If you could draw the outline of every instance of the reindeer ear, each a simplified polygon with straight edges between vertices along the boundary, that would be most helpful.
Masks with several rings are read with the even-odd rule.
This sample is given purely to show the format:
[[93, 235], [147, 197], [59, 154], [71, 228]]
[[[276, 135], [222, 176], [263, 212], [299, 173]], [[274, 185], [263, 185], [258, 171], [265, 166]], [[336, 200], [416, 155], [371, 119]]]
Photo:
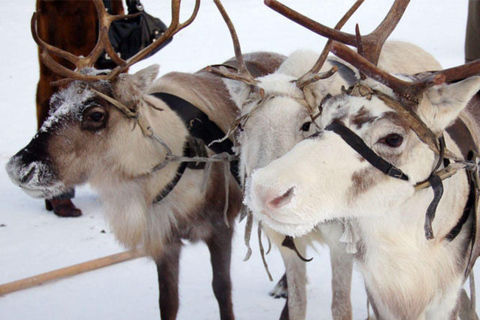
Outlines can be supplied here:
[[312, 106], [318, 107], [326, 95], [331, 94], [336, 94], [339, 88], [332, 88], [336, 76], [336, 73], [331, 76], [331, 77], [317, 81], [308, 85], [303, 89], [306, 100], [309, 105]]
[[251, 87], [247, 84], [243, 82], [229, 79], [223, 79], [224, 82], [232, 99], [235, 103], [239, 109], [241, 109], [248, 98], [250, 93], [251, 93]]
[[438, 85], [431, 88], [426, 91], [418, 109], [419, 114], [430, 128], [435, 131], [443, 130], [456, 120], [459, 114], [467, 105], [470, 100], [480, 89], [480, 76], [475, 76], [456, 83]]
[[158, 73], [159, 69], [159, 65], [152, 65], [135, 73], [133, 75], [124, 73], [119, 75], [115, 80], [112, 85], [113, 97], [132, 108], [142, 95], [146, 92], [148, 88], [156, 77]]
[[147, 89], [155, 79], [157, 76], [159, 72], [159, 65], [155, 64], [150, 66], [139, 71], [132, 75], [132, 79], [135, 85], [139, 88], [141, 92], [145, 92]]

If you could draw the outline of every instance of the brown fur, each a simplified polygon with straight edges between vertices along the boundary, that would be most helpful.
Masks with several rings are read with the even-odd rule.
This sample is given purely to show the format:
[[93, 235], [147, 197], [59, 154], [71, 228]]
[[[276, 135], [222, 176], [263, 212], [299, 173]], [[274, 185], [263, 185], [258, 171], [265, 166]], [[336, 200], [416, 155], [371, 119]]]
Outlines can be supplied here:
[[[87, 56], [91, 51], [95, 45], [97, 38], [97, 20], [95, 7], [91, 1], [75, 0], [71, 0], [67, 1], [63, 0], [37, 0], [36, 5], [36, 9], [38, 13], [38, 33], [40, 38], [46, 42], [76, 55], [80, 55]], [[61, 88], [52, 86], [51, 87], [50, 83], [61, 79], [62, 77], [52, 72], [39, 60], [40, 68], [40, 78], [37, 87], [36, 103], [37, 107], [37, 123], [39, 128], [48, 116], [50, 97]], [[122, 0], [112, 0], [112, 14], [123, 14], [123, 9]], [[54, 57], [58, 62], [72, 69], [72, 65], [68, 61]]]
[[363, 107], [362, 107], [357, 114], [352, 117], [351, 122], [354, 126], [355, 125], [357, 129], [361, 129], [364, 124], [373, 122], [376, 119], [370, 113], [370, 112]]
[[[31, 188], [61, 190], [60, 184], [68, 186], [89, 182], [100, 191], [104, 200], [106, 215], [118, 240], [126, 246], [132, 248], [143, 246], [148, 254], [156, 261], [159, 279], [161, 316], [163, 320], [176, 318], [179, 303], [178, 292], [178, 263], [182, 239], [205, 242], [209, 248], [214, 276], [212, 286], [220, 308], [221, 320], [234, 320], [231, 297], [230, 260], [234, 218], [239, 211], [242, 197], [240, 187], [231, 176], [229, 186], [228, 199], [226, 198], [224, 165], [219, 163], [213, 165], [207, 180], [206, 190], [203, 190], [204, 171], [187, 169], [174, 189], [160, 202], [152, 203], [155, 198], [175, 177], [179, 163], [170, 163], [160, 170], [152, 172], [152, 168], [164, 160], [166, 152], [159, 144], [143, 134], [138, 125], [90, 89], [94, 89], [110, 96], [145, 117], [155, 134], [169, 146], [175, 155], [181, 155], [188, 135], [187, 127], [176, 112], [161, 100], [147, 94], [149, 86], [158, 73], [158, 66], [151, 66], [132, 75], [124, 74], [109, 82], [72, 83], [54, 99], [57, 112], [45, 122], [38, 134], [29, 145], [30, 151], [23, 149], [10, 160], [9, 169], [12, 179], [18, 179], [19, 185], [26, 184]], [[205, 113], [225, 131], [236, 116], [237, 110], [222, 80], [202, 70], [194, 74], [171, 73], [160, 79], [153, 87], [158, 89], [159, 83], [171, 93], [188, 100]], [[280, 63], [282, 56], [268, 53], [258, 53], [247, 56], [260, 64], [270, 57], [277, 57], [278, 63], [267, 63], [268, 67], [263, 67], [263, 73], [273, 72]], [[226, 200], [229, 205], [227, 216], [229, 227], [225, 224], [223, 211]], [[103, 117], [99, 120], [88, 116], [99, 112]], [[31, 176], [35, 176], [34, 183], [41, 182], [30, 186]], [[25, 177], [25, 169], [29, 166], [33, 167]]]
[[355, 199], [357, 197], [361, 194], [367, 191], [384, 179], [384, 177], [378, 174], [374, 170], [366, 169], [359, 172], [354, 173], [352, 177], [352, 182], [355, 187], [351, 188], [350, 197], [351, 199]]

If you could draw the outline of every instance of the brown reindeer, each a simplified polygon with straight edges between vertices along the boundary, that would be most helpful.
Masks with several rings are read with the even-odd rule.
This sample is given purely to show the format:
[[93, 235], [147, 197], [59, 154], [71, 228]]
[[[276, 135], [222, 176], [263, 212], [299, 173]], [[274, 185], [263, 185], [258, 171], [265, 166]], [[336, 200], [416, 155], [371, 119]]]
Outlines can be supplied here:
[[[71, 53], [77, 55], [88, 55], [95, 45], [97, 38], [97, 17], [95, 8], [93, 3], [84, 1], [41, 0], [37, 0], [36, 5], [36, 10], [38, 13], [38, 30], [39, 36], [47, 42]], [[50, 109], [50, 98], [62, 88], [59, 86], [53, 86], [49, 83], [62, 79], [63, 77], [47, 68], [39, 58], [40, 71], [40, 76], [37, 88], [36, 100], [37, 116], [37, 124], [39, 129], [48, 116]], [[47, 209], [53, 210], [55, 214], [65, 217], [69, 216], [81, 216], [81, 211], [75, 207], [69, 198], [73, 196], [73, 192], [68, 192], [61, 197], [46, 200]], [[122, 4], [122, 0], [111, 1], [111, 14], [123, 14], [124, 10]], [[55, 60], [67, 67], [73, 67], [67, 60], [57, 57], [56, 56]], [[42, 50], [39, 46], [39, 57]]]
[[[152, 84], [158, 72], [158, 66], [154, 65], [131, 75], [122, 72], [192, 22], [198, 11], [200, 1], [196, 0], [196, 5], [192, 16], [181, 24], [179, 20], [180, 0], [172, 0], [172, 24], [156, 42], [126, 61], [114, 56], [107, 35], [109, 23], [115, 18], [104, 12], [101, 0], [93, 0], [100, 18], [99, 42], [87, 57], [78, 57], [45, 43], [36, 32], [36, 15], [32, 20], [34, 38], [43, 49], [42, 59], [48, 67], [70, 80], [70, 84], [52, 98], [53, 111], [29, 144], [10, 159], [7, 169], [12, 180], [33, 197], [52, 197], [75, 185], [88, 182], [101, 193], [104, 203], [106, 216], [118, 240], [129, 248], [143, 247], [157, 264], [160, 297], [159, 301], [161, 319], [175, 319], [179, 305], [178, 289], [179, 259], [183, 239], [206, 242], [210, 252], [213, 271], [213, 289], [219, 304], [221, 319], [234, 319], [231, 297], [230, 262], [233, 221], [240, 208], [241, 191], [223, 162], [205, 166], [195, 162], [190, 164], [171, 161], [181, 155], [186, 157], [197, 156], [202, 158], [223, 152], [231, 152], [232, 142], [213, 143], [209, 149], [204, 146], [209, 142], [223, 136], [236, 114], [237, 109], [222, 80], [203, 69], [193, 74], [175, 72], [167, 74]], [[244, 55], [245, 62], [258, 75], [273, 72], [283, 60], [283, 56], [270, 53]], [[104, 49], [119, 66], [107, 73], [90, 67]], [[63, 67], [52, 59], [51, 54], [59, 55], [77, 66], [76, 72]], [[224, 65], [234, 66], [236, 62], [228, 61]]]

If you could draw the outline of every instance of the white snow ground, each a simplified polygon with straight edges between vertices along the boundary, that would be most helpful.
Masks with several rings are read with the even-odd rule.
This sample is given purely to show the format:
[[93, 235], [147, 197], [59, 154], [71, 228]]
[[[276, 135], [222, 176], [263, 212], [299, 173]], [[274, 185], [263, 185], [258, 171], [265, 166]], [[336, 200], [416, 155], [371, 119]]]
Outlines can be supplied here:
[[[123, 251], [104, 221], [100, 202], [95, 192], [87, 187], [78, 188], [75, 203], [84, 211], [84, 216], [76, 219], [60, 219], [44, 210], [42, 201], [30, 198], [10, 182], [5, 171], [0, 168], [0, 284]], [[0, 297], [0, 320], [112, 319], [158, 319], [156, 271], [153, 262], [144, 258]], [[2, 169], [10, 156], [28, 143], [36, 128], [34, 99], [38, 72], [36, 47], [30, 35], [29, 21], [35, 6], [35, 0], [2, 0], [0, 14], [0, 62], [0, 90], [2, 115], [0, 119], [0, 165]], [[404, 17], [391, 38], [411, 41], [426, 48], [446, 67], [462, 63], [467, 7], [468, 0], [413, 0]], [[192, 72], [209, 64], [221, 62], [233, 55], [230, 36], [212, 1], [204, 0], [197, 20], [189, 27], [176, 36], [173, 42], [155, 56], [133, 68], [135, 70], [153, 63], [161, 64], [161, 74], [174, 70]], [[320, 37], [287, 20], [263, 5], [262, 0], [223, 0], [237, 28], [244, 52], [267, 50], [287, 54], [298, 48], [310, 48], [320, 51], [325, 41]], [[243, 224], [237, 226], [232, 265], [235, 311], [238, 320], [263, 320], [278, 319], [285, 300], [275, 300], [266, 295], [274, 283], [269, 282], [262, 265], [257, 247], [253, 242], [254, 254], [248, 263], [244, 261]], [[178, 319], [189, 320], [218, 319], [217, 306], [210, 287], [211, 275], [208, 251], [203, 244], [185, 246], [181, 263], [181, 305]], [[327, 249], [321, 248], [316, 252], [309, 252], [315, 258], [308, 266], [310, 282], [308, 286], [308, 319], [330, 319], [330, 269]], [[286, 0], [283, 2], [332, 27], [354, 0]], [[367, 0], [345, 29], [352, 33], [354, 22], [359, 22], [363, 33], [371, 31], [384, 16], [393, 1]], [[354, 319], [366, 319], [365, 295], [361, 277], [356, 270], [353, 286]], [[148, 12], [169, 22], [169, 1], [142, 0]], [[284, 273], [279, 253], [274, 250], [267, 258], [275, 281]], [[191, 1], [184, 1], [185, 9]]]

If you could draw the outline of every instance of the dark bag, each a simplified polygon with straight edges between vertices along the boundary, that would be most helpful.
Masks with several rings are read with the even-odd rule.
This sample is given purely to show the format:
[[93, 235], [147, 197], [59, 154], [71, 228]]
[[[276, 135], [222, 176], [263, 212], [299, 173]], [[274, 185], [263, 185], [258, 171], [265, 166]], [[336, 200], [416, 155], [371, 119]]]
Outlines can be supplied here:
[[[150, 15], [144, 11], [143, 7], [139, 0], [127, 0], [128, 12], [130, 14], [139, 13], [139, 16], [134, 18], [114, 21], [110, 26], [109, 35], [110, 41], [113, 47], [120, 57], [125, 61], [158, 39], [164, 33], [167, 28], [165, 24], [159, 19]], [[96, 67], [99, 69], [114, 69], [116, 65], [105, 51], [97, 61]], [[153, 51], [148, 57], [154, 54], [167, 45], [172, 40], [169, 39]], [[111, 0], [104, 0], [105, 7], [111, 11]]]

